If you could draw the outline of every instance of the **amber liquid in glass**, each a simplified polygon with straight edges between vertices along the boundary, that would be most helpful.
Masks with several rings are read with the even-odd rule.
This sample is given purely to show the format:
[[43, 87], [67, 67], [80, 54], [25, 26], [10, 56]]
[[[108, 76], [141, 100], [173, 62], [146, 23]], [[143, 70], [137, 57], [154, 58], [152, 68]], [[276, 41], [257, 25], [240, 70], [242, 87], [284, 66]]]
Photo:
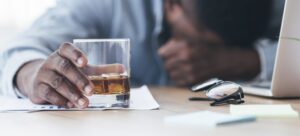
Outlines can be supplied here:
[[94, 96], [97, 97], [97, 101], [102, 101], [100, 102], [106, 104], [110, 105], [105, 107], [128, 107], [129, 105], [130, 88], [129, 81], [129, 77], [127, 76], [116, 74], [104, 74], [106, 75], [96, 76], [89, 76], [89, 78], [92, 82], [94, 85]]

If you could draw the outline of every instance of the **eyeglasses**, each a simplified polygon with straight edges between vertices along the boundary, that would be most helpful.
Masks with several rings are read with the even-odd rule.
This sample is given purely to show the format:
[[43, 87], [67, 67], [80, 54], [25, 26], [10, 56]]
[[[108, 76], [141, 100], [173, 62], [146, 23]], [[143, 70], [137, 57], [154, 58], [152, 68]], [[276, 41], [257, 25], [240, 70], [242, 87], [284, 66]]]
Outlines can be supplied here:
[[215, 106], [227, 104], [239, 104], [244, 103], [244, 100], [241, 99], [244, 98], [244, 94], [242, 89], [241, 86], [233, 82], [228, 81], [224, 81], [214, 78], [203, 83], [195, 85], [190, 89], [194, 92], [205, 91], [208, 98], [198, 97], [192, 97], [188, 99], [191, 101], [215, 101], [210, 104], [211, 106]]

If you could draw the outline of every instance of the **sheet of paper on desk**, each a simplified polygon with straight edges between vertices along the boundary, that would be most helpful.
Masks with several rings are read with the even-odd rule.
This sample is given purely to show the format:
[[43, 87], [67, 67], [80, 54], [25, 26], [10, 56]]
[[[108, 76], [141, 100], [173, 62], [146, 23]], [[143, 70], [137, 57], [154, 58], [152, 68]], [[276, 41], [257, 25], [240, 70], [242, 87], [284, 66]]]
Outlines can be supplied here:
[[[97, 107], [82, 109], [85, 110], [99, 110], [114, 109], [118, 109], [143, 110], [147, 110], [158, 109], [159, 105], [153, 97], [149, 90], [147, 86], [143, 86], [139, 88], [135, 88], [131, 89], [130, 100], [130, 107], [128, 108], [109, 108]], [[75, 108], [69, 109], [65, 109], [65, 108], [52, 105], [39, 105], [33, 104], [27, 99], [19, 99], [3, 97], [0, 97], [0, 112], [15, 111], [26, 111], [30, 112], [35, 111], [39, 111], [60, 110], [82, 110], [80, 109]]]
[[298, 118], [299, 116], [298, 112], [294, 111], [291, 106], [292, 105], [286, 104], [284, 105], [230, 105], [230, 113], [233, 115], [253, 115], [259, 118]]
[[255, 117], [253, 116], [235, 116], [228, 114], [214, 112], [208, 111], [198, 111], [200, 112], [186, 113], [188, 114], [169, 116], [171, 117], [166, 117], [164, 120], [165, 124], [173, 126], [177, 126], [182, 127], [180, 126], [189, 127], [214, 127], [222, 125], [230, 124], [235, 123], [247, 122], [251, 121], [255, 121]]

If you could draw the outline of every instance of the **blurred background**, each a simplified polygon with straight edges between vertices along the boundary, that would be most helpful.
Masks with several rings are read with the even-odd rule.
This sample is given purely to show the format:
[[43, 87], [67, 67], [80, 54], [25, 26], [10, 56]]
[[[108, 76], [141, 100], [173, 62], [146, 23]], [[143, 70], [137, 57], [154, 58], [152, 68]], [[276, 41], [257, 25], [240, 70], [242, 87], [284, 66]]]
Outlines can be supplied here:
[[[5, 44], [11, 40], [19, 33], [28, 27], [35, 20], [41, 15], [49, 8], [55, 6], [56, 1], [54, 0], [0, 0], [0, 54], [1, 56], [1, 51], [4, 46], [5, 48]], [[2, 57], [0, 57], [0, 66], [1, 66], [3, 62]], [[0, 77], [1, 75], [1, 70], [0, 72]], [[1, 88], [1, 84], [0, 82], [0, 86]]]
[[[36, 19], [44, 13], [50, 8], [55, 6], [56, 4], [56, 0], [0, 0], [0, 56], [1, 54], [1, 50], [6, 46], [8, 42], [14, 38], [14, 37], [25, 29], [29, 27]], [[284, 0], [274, 0], [275, 4], [273, 5], [274, 7], [274, 11], [271, 17], [272, 21], [270, 24], [269, 28], [270, 34], [268, 32], [266, 36], [272, 39], [277, 40], [278, 38], [280, 28], [281, 18], [283, 11]], [[0, 66], [2, 66], [3, 61], [3, 57], [0, 57]], [[0, 70], [0, 77], [1, 75], [1, 68]], [[2, 81], [1, 78], [0, 81]], [[1, 82], [0, 85], [1, 87]]]
[[56, 3], [55, 0], [0, 0], [0, 50], [4, 45], [2, 44], [4, 44], [10, 40], [20, 32], [30, 25], [33, 21], [46, 11], [49, 8], [53, 7]]

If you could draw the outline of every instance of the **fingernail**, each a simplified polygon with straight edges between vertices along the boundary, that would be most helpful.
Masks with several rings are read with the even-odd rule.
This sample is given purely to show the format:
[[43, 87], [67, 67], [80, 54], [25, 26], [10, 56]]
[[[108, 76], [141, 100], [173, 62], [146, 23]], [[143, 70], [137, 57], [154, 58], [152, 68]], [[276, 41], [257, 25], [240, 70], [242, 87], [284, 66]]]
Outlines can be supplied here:
[[77, 61], [78, 65], [81, 66], [82, 66], [84, 62], [83, 63], [83, 58], [79, 58]]
[[78, 100], [78, 103], [81, 107], [85, 105], [86, 101], [82, 98]]
[[92, 93], [92, 87], [89, 85], [85, 87], [84, 90], [85, 91], [87, 95], [91, 95]]

